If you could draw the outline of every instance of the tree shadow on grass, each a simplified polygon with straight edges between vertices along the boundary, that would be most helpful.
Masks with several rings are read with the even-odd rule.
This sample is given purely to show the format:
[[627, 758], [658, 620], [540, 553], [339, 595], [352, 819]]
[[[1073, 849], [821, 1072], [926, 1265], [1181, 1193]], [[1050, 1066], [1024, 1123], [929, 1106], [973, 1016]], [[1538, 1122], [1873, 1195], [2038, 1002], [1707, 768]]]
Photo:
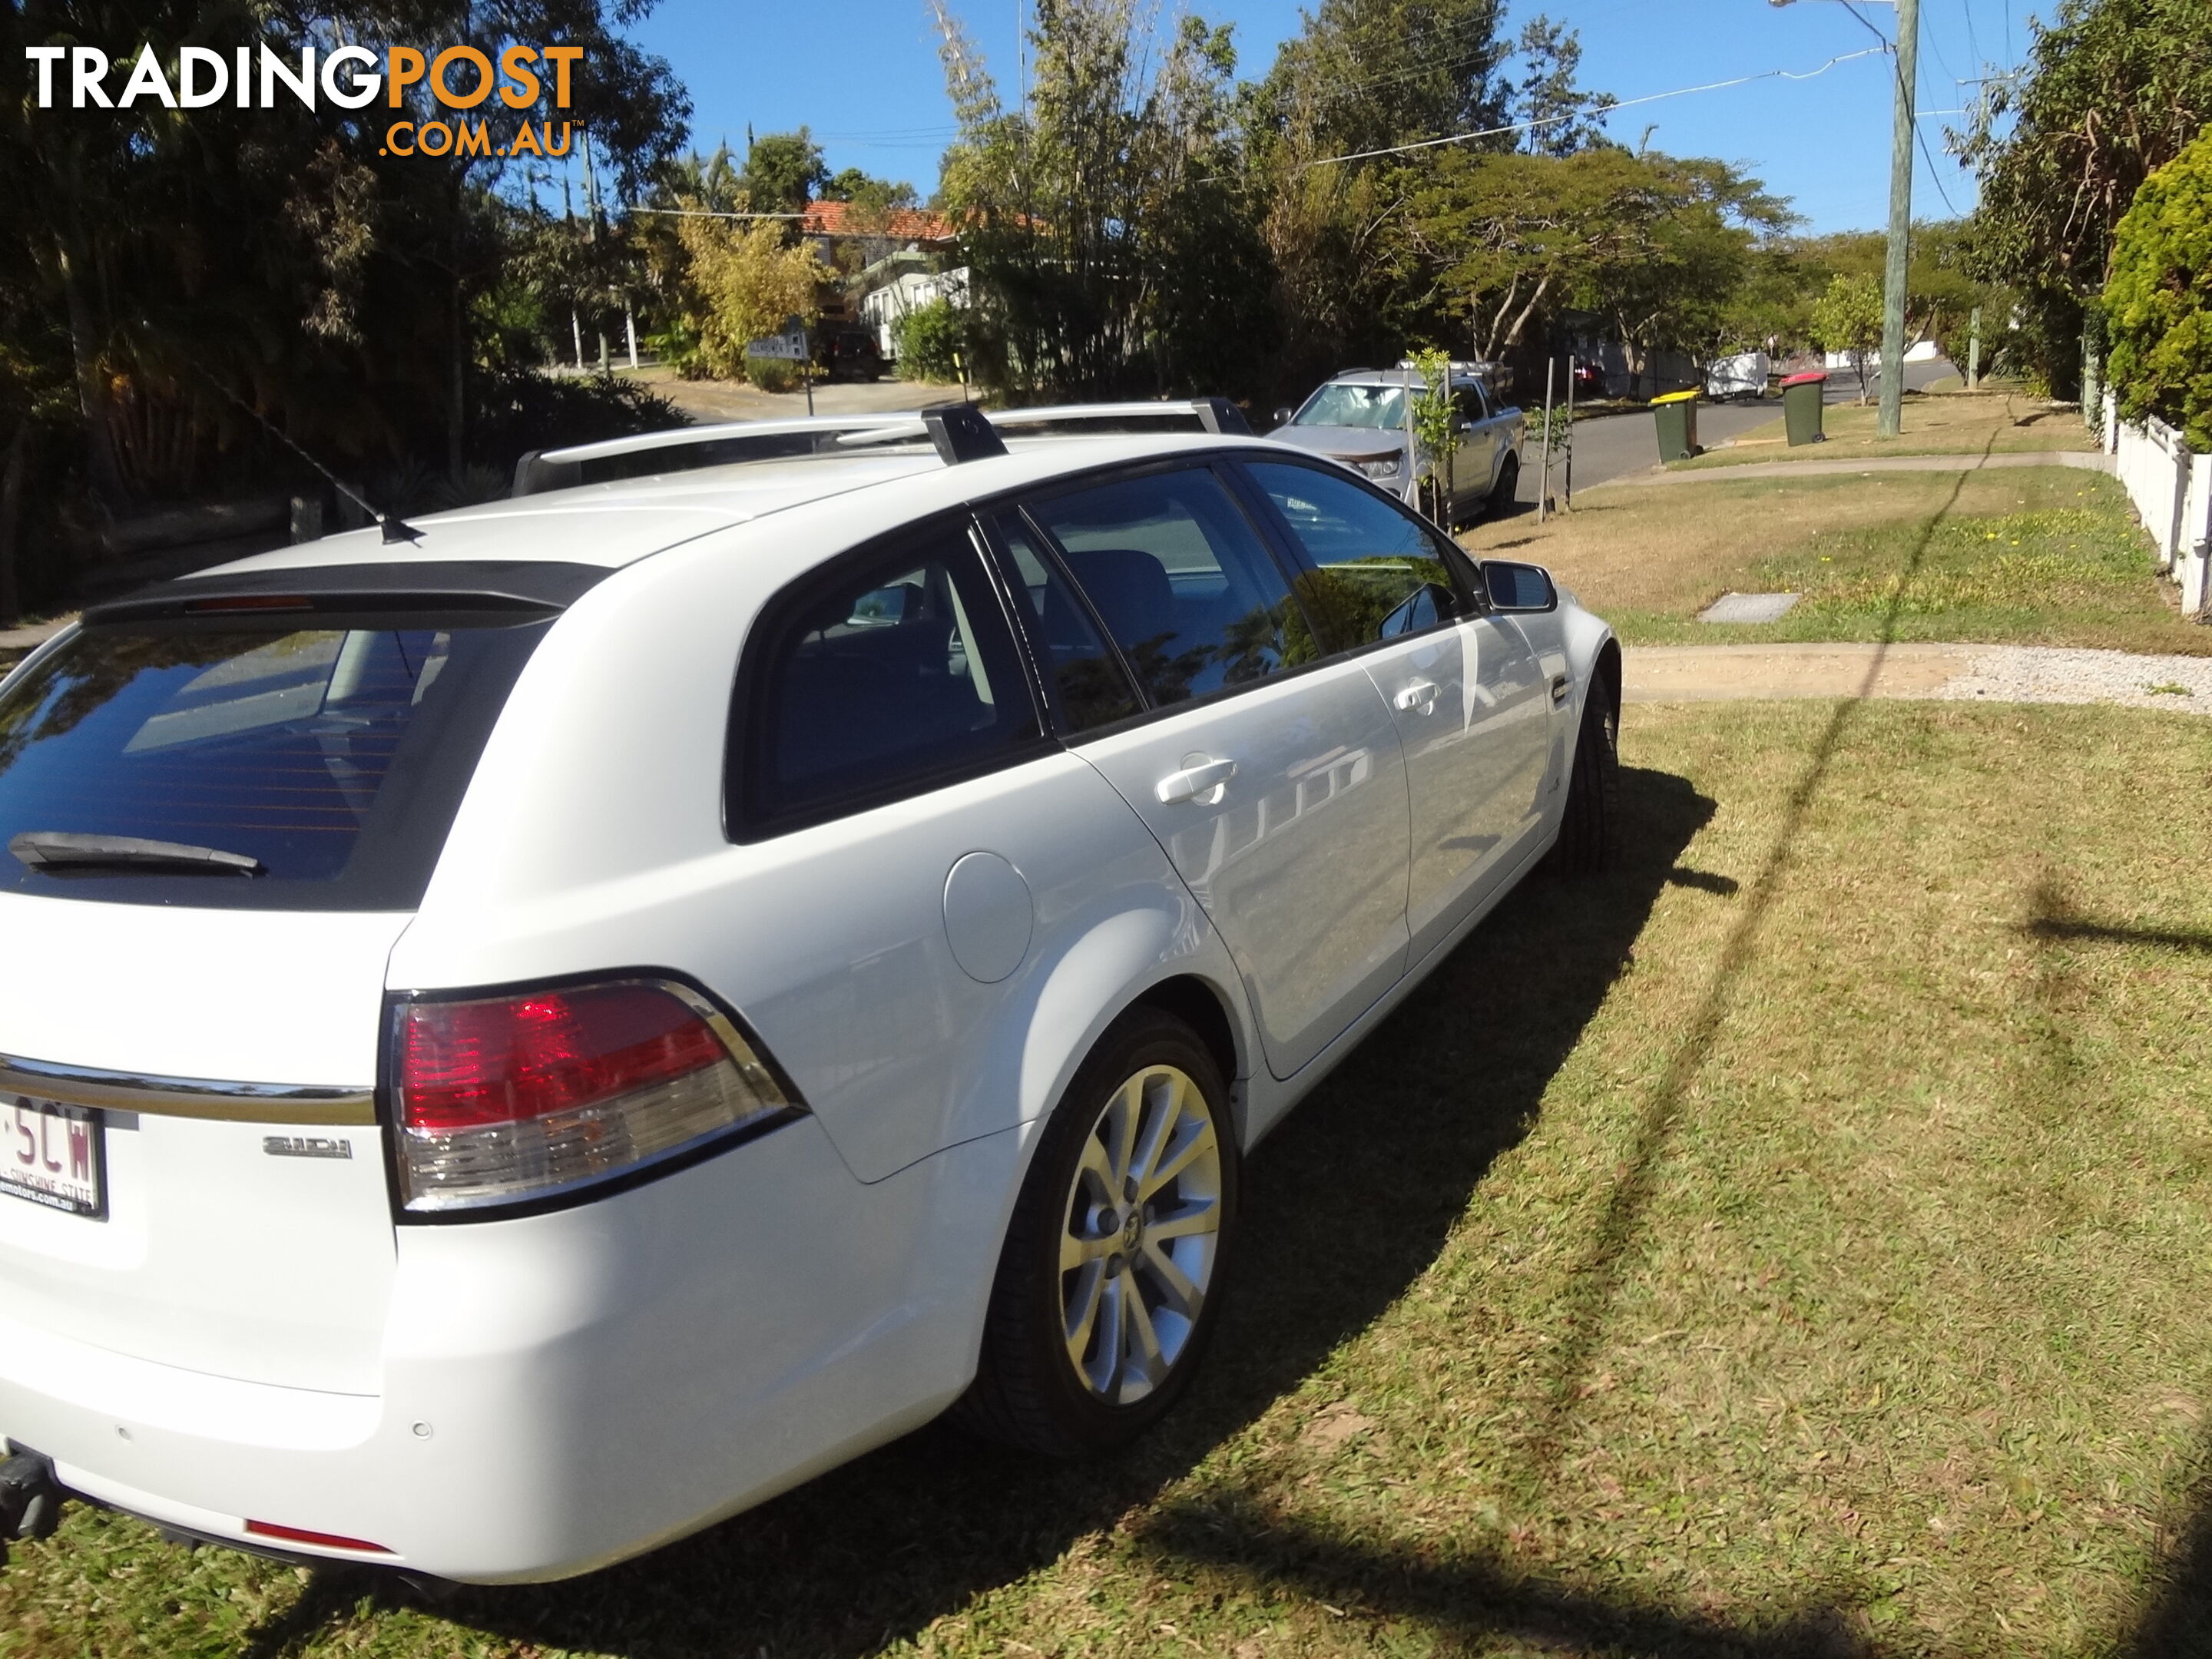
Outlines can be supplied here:
[[[1073, 1540], [1147, 1502], [1311, 1373], [1337, 1346], [1365, 1328], [1431, 1263], [1494, 1159], [1528, 1132], [1546, 1089], [1626, 963], [1656, 896], [1676, 876], [1677, 858], [1715, 809], [1681, 777], [1625, 768], [1621, 781], [1628, 844], [1620, 870], [1587, 884], [1531, 878], [1255, 1153], [1248, 1170], [1241, 1255], [1205, 1374], [1178, 1410], [1129, 1453], [1091, 1464], [1053, 1465], [980, 1445], [935, 1425], [738, 1517], [634, 1563], [552, 1587], [465, 1591], [437, 1611], [459, 1624], [525, 1642], [655, 1659], [706, 1654], [865, 1654], [1059, 1558]], [[290, 1620], [270, 1655], [313, 1637]]]
[[1710, 1659], [1846, 1659], [1875, 1651], [1848, 1611], [1856, 1597], [1840, 1592], [1807, 1597], [1733, 1621], [1625, 1595], [1604, 1595], [1524, 1570], [1504, 1554], [1478, 1547], [1412, 1549], [1347, 1539], [1256, 1507], [1217, 1501], [1207, 1505], [1174, 1506], [1144, 1527], [1144, 1541], [1167, 1559], [1241, 1571], [1267, 1583], [1292, 1583], [1333, 1607], [1370, 1620], [1413, 1621], [1436, 1633], [1476, 1649], [1504, 1636], [1539, 1650], [1668, 1656]]
[[[2185, 1656], [2212, 1656], [2212, 1475], [2197, 1481], [2189, 1507], [2191, 1518], [2154, 1577], [2151, 1594], [2133, 1632], [2116, 1650], [2129, 1659], [2182, 1659]], [[2199, 1447], [2200, 1468], [2212, 1458], [2212, 1448]]]

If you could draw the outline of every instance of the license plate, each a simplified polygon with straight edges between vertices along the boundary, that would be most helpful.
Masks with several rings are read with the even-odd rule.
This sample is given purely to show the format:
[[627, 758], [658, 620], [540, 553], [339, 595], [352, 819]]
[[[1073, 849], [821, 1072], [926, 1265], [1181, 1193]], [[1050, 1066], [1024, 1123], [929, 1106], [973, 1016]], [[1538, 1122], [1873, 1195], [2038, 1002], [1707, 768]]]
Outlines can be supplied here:
[[0, 1193], [76, 1215], [97, 1219], [106, 1218], [102, 1115], [96, 1109], [21, 1096], [0, 1099]]

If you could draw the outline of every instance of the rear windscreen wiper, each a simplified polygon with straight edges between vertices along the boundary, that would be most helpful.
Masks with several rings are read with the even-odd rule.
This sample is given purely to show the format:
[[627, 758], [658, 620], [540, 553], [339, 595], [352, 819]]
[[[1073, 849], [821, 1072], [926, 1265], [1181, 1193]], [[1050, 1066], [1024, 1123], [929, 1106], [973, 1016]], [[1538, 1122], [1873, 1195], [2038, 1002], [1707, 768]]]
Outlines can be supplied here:
[[9, 841], [7, 849], [26, 866], [55, 874], [137, 872], [255, 877], [266, 873], [264, 865], [252, 856], [207, 847], [125, 836], [46, 831], [25, 831]]

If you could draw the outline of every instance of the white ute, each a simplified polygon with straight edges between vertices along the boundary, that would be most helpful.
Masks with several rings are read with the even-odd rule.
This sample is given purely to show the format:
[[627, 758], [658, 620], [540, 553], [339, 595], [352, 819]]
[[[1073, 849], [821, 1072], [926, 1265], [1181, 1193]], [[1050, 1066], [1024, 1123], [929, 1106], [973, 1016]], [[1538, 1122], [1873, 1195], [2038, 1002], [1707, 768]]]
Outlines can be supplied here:
[[0, 684], [0, 1415], [8, 1528], [41, 1531], [72, 1496], [229, 1546], [482, 1583], [549, 1580], [598, 1568], [702, 1528], [955, 1407], [980, 1431], [1057, 1455], [1116, 1446], [1166, 1410], [1191, 1378], [1235, 1244], [1240, 1158], [1549, 851], [1570, 871], [1598, 867], [1611, 838], [1620, 666], [1611, 632], [1531, 565], [1477, 564], [1394, 499], [1324, 459], [1244, 435], [1206, 404], [992, 424], [973, 408], [661, 435], [526, 459], [514, 499], [270, 553], [92, 609]]

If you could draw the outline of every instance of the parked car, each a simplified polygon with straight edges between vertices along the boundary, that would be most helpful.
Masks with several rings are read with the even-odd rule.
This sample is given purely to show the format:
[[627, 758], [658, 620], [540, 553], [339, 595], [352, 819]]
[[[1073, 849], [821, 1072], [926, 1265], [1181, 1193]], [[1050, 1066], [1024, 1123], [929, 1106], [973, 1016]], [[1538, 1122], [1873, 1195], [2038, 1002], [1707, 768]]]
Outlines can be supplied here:
[[1765, 397], [1772, 372], [1771, 358], [1764, 351], [1751, 351], [1714, 359], [1705, 367], [1705, 395], [1714, 400], [1730, 398], [1757, 400]]
[[872, 330], [859, 326], [842, 326], [824, 329], [815, 341], [815, 355], [826, 380], [875, 382], [886, 368]]
[[75, 1496], [225, 1546], [483, 1583], [556, 1579], [656, 1548], [954, 1409], [981, 1433], [1054, 1455], [1119, 1446], [1170, 1409], [1200, 1363], [1236, 1253], [1243, 1157], [1542, 860], [1589, 871], [1613, 845], [1620, 655], [1609, 629], [1534, 565], [1475, 562], [1390, 495], [1294, 447], [1212, 433], [1002, 441], [973, 409], [777, 426], [766, 459], [650, 437], [533, 458], [535, 494], [273, 552], [94, 608], [0, 681], [0, 1414], [7, 1519], [35, 1531]]
[[[1355, 470], [1410, 504], [1416, 499], [1419, 479], [1412, 453], [1408, 403], [1423, 391], [1424, 382], [1410, 364], [1388, 370], [1354, 369], [1340, 374], [1316, 390], [1297, 410], [1282, 410], [1273, 438], [1332, 459]], [[1455, 447], [1451, 459], [1454, 520], [1459, 522], [1509, 507], [1514, 499], [1527, 428], [1522, 410], [1499, 398], [1474, 366], [1455, 363], [1449, 378], [1455, 413]]]
[[1577, 398], [1603, 398], [1609, 395], [1608, 381], [1605, 372], [1598, 363], [1584, 360], [1579, 360], [1575, 362], [1572, 372], [1573, 389]]

